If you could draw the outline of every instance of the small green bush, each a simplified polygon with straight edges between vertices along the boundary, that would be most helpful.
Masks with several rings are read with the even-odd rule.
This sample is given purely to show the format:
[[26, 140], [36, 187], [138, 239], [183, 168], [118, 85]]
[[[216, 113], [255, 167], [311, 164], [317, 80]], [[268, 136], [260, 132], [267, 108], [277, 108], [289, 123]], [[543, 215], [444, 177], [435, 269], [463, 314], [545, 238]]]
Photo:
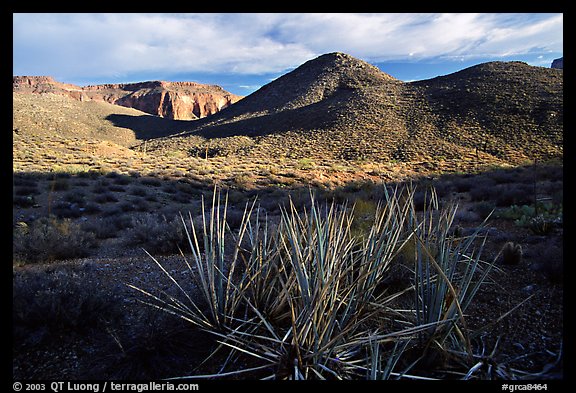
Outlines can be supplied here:
[[300, 170], [307, 170], [315, 168], [316, 164], [315, 163], [312, 159], [308, 158], [303, 158], [297, 161], [296, 168]]
[[498, 217], [514, 221], [517, 226], [527, 228], [537, 235], [545, 235], [551, 233], [557, 225], [562, 225], [563, 220], [562, 215], [563, 210], [561, 205], [548, 202], [545, 203], [539, 202], [535, 205], [514, 205], [508, 208], [499, 210]]

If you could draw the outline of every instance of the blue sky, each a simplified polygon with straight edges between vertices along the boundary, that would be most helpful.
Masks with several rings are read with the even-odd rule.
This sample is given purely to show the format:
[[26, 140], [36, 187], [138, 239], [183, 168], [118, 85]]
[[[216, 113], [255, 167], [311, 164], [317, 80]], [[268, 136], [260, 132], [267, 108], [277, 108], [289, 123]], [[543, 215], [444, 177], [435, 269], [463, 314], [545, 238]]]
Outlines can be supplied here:
[[135, 82], [149, 80], [187, 81], [216, 84], [235, 94], [247, 95], [306, 61], [328, 52], [340, 51], [371, 63], [392, 76], [405, 81], [420, 80], [451, 73], [478, 63], [497, 60], [520, 60], [532, 65], [549, 67], [553, 59], [563, 56], [563, 14], [553, 13], [395, 13], [356, 14], [352, 13], [258, 13], [142, 14], [115, 13], [97, 14], [15, 13], [13, 17], [13, 75], [50, 75], [58, 81], [80, 85]]

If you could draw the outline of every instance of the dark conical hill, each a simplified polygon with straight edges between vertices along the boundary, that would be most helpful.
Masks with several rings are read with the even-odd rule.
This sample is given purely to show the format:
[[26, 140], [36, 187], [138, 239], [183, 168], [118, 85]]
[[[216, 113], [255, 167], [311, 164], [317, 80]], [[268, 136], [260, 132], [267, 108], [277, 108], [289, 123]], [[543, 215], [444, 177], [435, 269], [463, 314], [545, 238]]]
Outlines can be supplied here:
[[220, 113], [195, 123], [194, 132], [206, 138], [237, 136], [263, 137], [271, 138], [271, 145], [266, 143], [267, 149], [271, 148], [279, 155], [306, 156], [313, 155], [328, 158], [356, 159], [360, 156], [391, 156], [397, 146], [407, 135], [405, 116], [406, 109], [415, 98], [406, 88], [406, 84], [384, 73], [374, 66], [343, 53], [330, 53], [309, 61], [292, 71], [273, 81]]
[[[563, 153], [563, 95], [562, 70], [531, 66], [518, 62], [501, 62], [485, 63], [445, 76], [423, 81], [407, 83], [398, 80], [363, 61], [342, 53], [330, 53], [309, 61], [213, 116], [193, 122], [189, 132], [168, 141], [162, 140], [149, 144], [159, 149], [164, 142], [183, 150], [197, 148], [198, 138], [186, 139], [186, 135], [193, 134], [209, 140], [210, 146], [219, 146], [230, 153], [251, 156], [382, 161], [484, 160], [495, 163], [507, 162], [516, 163], [537, 158], [560, 158]], [[244, 138], [238, 151], [234, 147], [239, 138]], [[233, 147], [227, 146], [234, 139]]]
[[[225, 113], [217, 115], [198, 123], [196, 130], [207, 130], [222, 135], [242, 134], [254, 136], [299, 129], [303, 130], [330, 127], [339, 121], [343, 107], [354, 100], [354, 96], [360, 89], [380, 87], [384, 89], [388, 86], [395, 88], [403, 83], [391, 77], [370, 64], [345, 54], [336, 52], [324, 55], [309, 61], [292, 71], [276, 79], [227, 109]], [[201, 133], [208, 136], [206, 132]]]

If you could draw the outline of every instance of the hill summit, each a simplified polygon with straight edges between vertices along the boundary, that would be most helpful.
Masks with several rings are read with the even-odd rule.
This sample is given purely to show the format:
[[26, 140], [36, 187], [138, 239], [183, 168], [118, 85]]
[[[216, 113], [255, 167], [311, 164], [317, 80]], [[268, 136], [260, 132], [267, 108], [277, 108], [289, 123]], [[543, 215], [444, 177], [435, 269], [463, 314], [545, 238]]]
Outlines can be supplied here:
[[[346, 54], [337, 52], [319, 56], [271, 82], [227, 109], [193, 124], [189, 133], [208, 139], [211, 145], [226, 144], [229, 138], [243, 136], [257, 141], [248, 149], [244, 144], [239, 154], [270, 154], [280, 157], [383, 161], [426, 161], [440, 158], [458, 160], [464, 157], [511, 162], [562, 156], [563, 146], [563, 79], [562, 70], [531, 66], [520, 62], [494, 62], [477, 65], [452, 74], [418, 82], [403, 82], [381, 71], [375, 66]], [[188, 148], [185, 134], [176, 139], [182, 148]]]

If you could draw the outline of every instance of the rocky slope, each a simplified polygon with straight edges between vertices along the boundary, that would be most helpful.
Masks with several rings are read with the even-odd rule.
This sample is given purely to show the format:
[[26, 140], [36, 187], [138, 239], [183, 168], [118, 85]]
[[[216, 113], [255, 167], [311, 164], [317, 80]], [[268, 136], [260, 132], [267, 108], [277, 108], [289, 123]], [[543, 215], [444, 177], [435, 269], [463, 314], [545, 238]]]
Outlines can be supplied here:
[[491, 155], [511, 161], [520, 160], [524, 158], [549, 158], [561, 155], [563, 150], [563, 74], [562, 70], [531, 66], [522, 62], [491, 62], [474, 66], [449, 75], [409, 84], [427, 98], [428, 107], [438, 116], [434, 126], [442, 132], [443, 139], [462, 146], [477, 149]]
[[[498, 62], [481, 64], [453, 74], [424, 81], [406, 83], [396, 79], [365, 62], [343, 53], [330, 53], [309, 61], [265, 86], [224, 111], [194, 123], [191, 133], [208, 139], [211, 146], [220, 144], [222, 150], [227, 150], [227, 141], [240, 136], [252, 138], [255, 142], [250, 148], [242, 147], [237, 153], [298, 158], [360, 160], [380, 162], [397, 161], [421, 161], [443, 159], [463, 159], [518, 163], [539, 158], [561, 157], [563, 152], [563, 79], [562, 70], [531, 66], [518, 62]], [[186, 136], [156, 141], [158, 149], [168, 142], [173, 148], [190, 149]]]
[[13, 92], [42, 94], [49, 93], [65, 96], [81, 101], [101, 101], [126, 107], [137, 109], [150, 114], [176, 120], [188, 120], [202, 118], [217, 112], [242, 98], [226, 91], [219, 86], [213, 85], [206, 85], [193, 82], [176, 82], [154, 81], [137, 83], [92, 85], [83, 87], [57, 82], [52, 77], [42, 76], [13, 76]]

